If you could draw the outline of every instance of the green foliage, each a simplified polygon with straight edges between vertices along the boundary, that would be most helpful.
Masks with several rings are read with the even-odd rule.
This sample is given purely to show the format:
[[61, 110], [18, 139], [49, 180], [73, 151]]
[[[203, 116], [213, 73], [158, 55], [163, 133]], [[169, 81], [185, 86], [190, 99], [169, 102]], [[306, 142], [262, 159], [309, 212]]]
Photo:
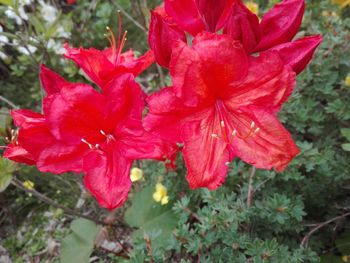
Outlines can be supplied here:
[[15, 169], [15, 166], [13, 162], [1, 157], [0, 158], [0, 193], [4, 191], [8, 186], [11, 182], [12, 178], [12, 175]]
[[171, 209], [171, 204], [165, 205], [164, 206], [159, 203], [157, 203], [153, 200], [152, 195], [154, 191], [154, 187], [147, 187], [134, 195], [132, 199], [132, 204], [125, 214], [125, 220], [130, 226], [139, 228], [133, 235], [134, 240], [139, 239], [143, 240], [146, 236], [151, 241], [152, 248], [167, 247], [170, 239], [171, 239], [171, 234], [176, 225], [178, 219]]
[[99, 228], [95, 223], [85, 219], [80, 218], [72, 221], [70, 228], [72, 232], [62, 240], [60, 258], [61, 263], [88, 263], [91, 254], [93, 250], [95, 238], [99, 230]]

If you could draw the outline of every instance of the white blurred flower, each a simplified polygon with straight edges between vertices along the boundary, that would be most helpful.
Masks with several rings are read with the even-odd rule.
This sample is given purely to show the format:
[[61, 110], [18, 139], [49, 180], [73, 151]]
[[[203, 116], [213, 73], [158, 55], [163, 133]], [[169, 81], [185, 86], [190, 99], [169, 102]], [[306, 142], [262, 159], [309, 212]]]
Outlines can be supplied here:
[[18, 7], [17, 12], [12, 8], [14, 7], [9, 7], [7, 8], [9, 9], [5, 10], [5, 14], [8, 18], [13, 19], [16, 21], [16, 24], [21, 25], [23, 24], [23, 20], [28, 20], [29, 18], [24, 9], [25, 5], [31, 4], [32, 2], [32, 0], [20, 0], [18, 3]]
[[56, 33], [57, 37], [68, 38], [71, 36], [71, 33], [66, 31], [65, 30], [62, 26], [59, 26], [56, 31]]
[[65, 48], [64, 48], [62, 43], [58, 42], [56, 42], [52, 39], [50, 39], [47, 44], [47, 48], [53, 50], [56, 54], [60, 55], [65, 53], [66, 52]]
[[42, 16], [45, 21], [51, 23], [55, 21], [57, 17], [57, 9], [53, 6], [49, 4], [46, 4], [44, 1], [40, 0], [39, 1], [40, 6], [41, 4], [41, 14]]
[[[29, 44], [25, 46], [20, 45], [18, 41], [14, 39], [13, 42], [14, 45], [17, 45], [17, 47], [16, 47], [19, 52], [25, 55], [29, 55], [35, 53], [37, 51], [37, 47], [33, 46], [34, 45]], [[37, 40], [33, 38], [31, 38], [29, 39], [33, 42], [37, 42]]]
[[8, 18], [13, 19], [14, 19], [17, 25], [22, 25], [23, 21], [22, 23], [22, 18], [16, 14], [12, 7], [9, 7], [5, 12], [5, 14]]
[[9, 43], [9, 40], [6, 36], [2, 35], [1, 34], [3, 31], [3, 29], [1, 25], [0, 25], [0, 47], [4, 46], [5, 44]]

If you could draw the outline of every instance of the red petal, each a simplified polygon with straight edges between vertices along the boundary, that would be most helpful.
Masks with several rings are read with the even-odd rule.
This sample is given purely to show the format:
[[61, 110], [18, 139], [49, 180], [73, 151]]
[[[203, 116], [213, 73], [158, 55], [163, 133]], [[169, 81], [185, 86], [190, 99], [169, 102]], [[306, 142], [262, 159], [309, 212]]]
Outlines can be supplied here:
[[162, 66], [167, 67], [169, 66], [171, 56], [172, 46], [177, 40], [181, 40], [186, 42], [186, 37], [184, 32], [175, 24], [170, 22], [168, 17], [164, 17], [165, 13], [162, 9], [158, 8], [151, 12], [151, 21], [150, 25], [149, 30], [148, 40], [150, 47], [154, 52], [157, 63]]
[[13, 119], [16, 126], [23, 128], [29, 128], [33, 126], [34, 125], [43, 123], [45, 120], [44, 116], [42, 114], [34, 112], [30, 110], [22, 109], [18, 109], [20, 110], [13, 110], [11, 111], [11, 115]]
[[99, 86], [102, 87], [111, 79], [111, 74], [113, 74], [114, 69], [114, 65], [110, 62], [102, 51], [92, 48], [88, 49], [78, 48], [71, 48], [66, 43], [65, 47], [67, 51], [65, 54], [65, 57], [72, 60], [87, 74], [89, 78]]
[[291, 41], [298, 31], [301, 24], [304, 12], [305, 6], [304, 0], [284, 0], [279, 4], [275, 5], [272, 9], [265, 14], [262, 19], [260, 26], [262, 39], [254, 51], [262, 51], [270, 48], [276, 45], [287, 42]]
[[40, 68], [40, 78], [41, 84], [44, 89], [48, 95], [53, 94], [59, 92], [61, 88], [65, 86], [70, 85], [70, 82], [68, 82], [62, 77], [48, 68], [43, 64], [42, 64]]
[[33, 159], [35, 158], [26, 150], [23, 147], [14, 145], [15, 144], [9, 144], [6, 149], [4, 153], [3, 152], [3, 157], [19, 163], [23, 163], [29, 165], [33, 165], [37, 162]]
[[[147, 100], [149, 107], [149, 112], [144, 120], [143, 124], [146, 130], [150, 131], [152, 133], [159, 135], [160, 137], [175, 143], [182, 142], [181, 135], [182, 127], [186, 121], [188, 116], [197, 111], [197, 109], [188, 107], [183, 105], [180, 99], [176, 97], [174, 92], [173, 87], [163, 88], [163, 89], [157, 93], [153, 93]], [[201, 116], [197, 116], [197, 119], [201, 119]], [[195, 121], [196, 117], [192, 117]]]
[[298, 74], [304, 70], [307, 65], [311, 60], [316, 49], [322, 41], [322, 37], [319, 35], [314, 36], [306, 37], [295, 41], [282, 44], [274, 47], [268, 50], [273, 50], [278, 52], [284, 62], [288, 65]]
[[259, 18], [253, 13], [240, 1], [236, 1], [234, 5], [232, 6], [232, 10], [226, 21], [222, 21], [221, 23], [224, 23], [224, 33], [229, 35], [235, 40], [239, 40], [243, 45], [248, 54], [256, 47], [260, 40], [260, 35]]
[[247, 138], [240, 138], [237, 136], [233, 139], [232, 148], [233, 153], [244, 161], [258, 168], [266, 169], [270, 169], [274, 167], [277, 171], [282, 171], [299, 152], [299, 150], [295, 144], [291, 136], [274, 115], [273, 113], [261, 109], [250, 107], [236, 115], [236, 123], [246, 123], [245, 128], [240, 127], [238, 133], [243, 137], [249, 134], [250, 130], [251, 130], [250, 125], [253, 120], [255, 123], [255, 128], [261, 129], [254, 135], [250, 136]]
[[129, 51], [122, 54], [121, 53], [120, 64], [116, 67], [115, 74], [115, 75], [119, 73], [131, 73], [135, 76], [137, 76], [147, 69], [150, 65], [154, 63], [155, 59], [154, 54], [152, 50], [148, 50], [147, 52], [138, 58], [133, 57], [131, 58], [127, 53], [131, 52]]
[[234, 0], [196, 0], [197, 7], [207, 27], [207, 31], [214, 32], [218, 30], [217, 25], [219, 20], [222, 15], [222, 14], [226, 12], [226, 9], [230, 9], [231, 5], [233, 4]]
[[132, 184], [130, 178], [130, 170], [132, 163], [131, 159], [127, 159], [122, 155], [116, 151], [103, 155], [96, 152], [92, 152], [84, 158], [84, 170], [86, 170], [86, 174], [84, 178], [85, 186], [97, 200], [100, 205], [110, 210], [112, 210], [122, 205], [128, 197], [128, 193]]
[[68, 88], [64, 88], [49, 101], [50, 102], [48, 107], [44, 106], [48, 124], [53, 135], [59, 140], [64, 140], [70, 144], [80, 144], [82, 139], [89, 141], [102, 136], [99, 132], [99, 130], [104, 130], [107, 124], [104, 119], [105, 115], [104, 108], [105, 110], [106, 101], [104, 97], [90, 86], [84, 85], [76, 85]]
[[192, 189], [203, 187], [213, 190], [220, 186], [223, 182], [227, 174], [228, 169], [226, 162], [230, 161], [230, 155], [227, 146], [227, 144], [223, 139], [215, 138], [211, 135], [219, 133], [220, 121], [215, 114], [213, 110], [209, 110], [203, 117], [202, 122], [193, 122], [186, 125], [185, 124], [182, 136], [184, 140], [183, 154], [185, 163], [188, 170], [186, 177], [189, 184]]
[[292, 93], [296, 82], [295, 78], [295, 74], [290, 68], [285, 66], [277, 53], [268, 51], [260, 54], [260, 57], [252, 57], [248, 74], [244, 80], [231, 83], [232, 87], [225, 103], [228, 106], [232, 109], [238, 109], [241, 107], [252, 105], [258, 106], [266, 109], [270, 109], [275, 112], [279, 110], [282, 105]]
[[165, 10], [176, 22], [179, 25], [186, 31], [193, 35], [194, 35], [206, 29], [196, 5], [195, 0], [165, 0]]
[[182, 98], [185, 104], [189, 106], [194, 106], [200, 103], [210, 103], [215, 97], [219, 97], [227, 93], [227, 88], [230, 82], [244, 77], [247, 70], [248, 62], [246, 54], [240, 43], [231, 39], [228, 35], [219, 35], [208, 33], [202, 33], [194, 39], [192, 48], [181, 42], [174, 46], [172, 59], [170, 65], [170, 73], [173, 78], [173, 85], [177, 96]]
[[41, 153], [38, 159], [37, 164], [38, 169], [43, 172], [50, 172], [55, 174], [59, 174], [67, 172], [71, 172], [80, 173], [82, 172], [83, 156], [87, 151], [85, 145], [72, 146], [66, 145], [61, 142], [55, 142], [50, 145], [46, 146], [46, 147]]

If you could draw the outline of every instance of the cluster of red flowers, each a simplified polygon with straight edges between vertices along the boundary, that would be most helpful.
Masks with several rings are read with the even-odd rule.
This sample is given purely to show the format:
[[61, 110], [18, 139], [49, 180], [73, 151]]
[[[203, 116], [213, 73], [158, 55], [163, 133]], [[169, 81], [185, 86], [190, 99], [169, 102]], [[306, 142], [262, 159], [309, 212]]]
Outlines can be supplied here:
[[[96, 198], [101, 206], [111, 209], [118, 207], [125, 201], [131, 187], [130, 170], [133, 160], [139, 159], [174, 160], [178, 149], [182, 151], [188, 172], [186, 177], [191, 188], [207, 187], [214, 190], [223, 183], [228, 169], [227, 163], [237, 157], [259, 168], [282, 171], [299, 151], [291, 136], [276, 118], [276, 114], [294, 90], [296, 75], [306, 67], [322, 38], [318, 35], [292, 41], [300, 26], [304, 10], [304, 0], [284, 0], [265, 14], [261, 20], [246, 8], [240, 0], [165, 0], [165, 5], [152, 11], [149, 35], [150, 51], [136, 59], [132, 51], [122, 52], [125, 36], [115, 39], [113, 33], [109, 38], [111, 47], [101, 51], [94, 49], [72, 48], [67, 45], [66, 58], [73, 60], [100, 89], [99, 91], [86, 84], [69, 82], [42, 65], [40, 76], [42, 85], [46, 92], [43, 104], [43, 115], [29, 110], [14, 110], [11, 114], [18, 129], [3, 156], [18, 162], [36, 165], [40, 171], [59, 174], [65, 172], [84, 173], [85, 186]], [[134, 78], [155, 61], [159, 64], [169, 68], [173, 83], [173, 87], [164, 87], [158, 92], [147, 97]], [[147, 116], [142, 119], [146, 101], [149, 109]]]

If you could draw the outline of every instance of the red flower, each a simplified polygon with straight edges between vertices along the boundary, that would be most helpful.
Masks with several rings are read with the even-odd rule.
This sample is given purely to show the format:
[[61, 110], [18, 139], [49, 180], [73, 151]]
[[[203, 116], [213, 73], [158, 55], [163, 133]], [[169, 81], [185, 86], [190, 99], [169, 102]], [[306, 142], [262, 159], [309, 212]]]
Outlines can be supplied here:
[[67, 0], [67, 3], [70, 5], [75, 3], [77, 1], [75, 0]]
[[191, 188], [206, 187], [210, 189], [216, 189], [223, 182], [228, 170], [226, 163], [237, 157], [259, 168], [269, 169], [273, 167], [281, 172], [299, 151], [289, 134], [279, 122], [275, 115], [292, 92], [295, 82], [295, 74], [290, 68], [285, 66], [276, 52], [266, 52], [257, 57], [247, 57], [245, 51], [239, 42], [233, 40], [228, 36], [203, 33], [195, 36], [192, 48], [179, 40], [174, 47], [172, 59], [170, 65], [170, 73], [173, 78], [173, 87], [168, 87], [153, 95], [149, 99], [149, 113], [144, 122], [145, 128], [158, 135], [174, 142], [183, 143], [183, 153], [188, 172], [186, 176]]
[[123, 48], [126, 40], [126, 31], [121, 40], [119, 35], [118, 43], [117, 42], [112, 31], [107, 26], [107, 28], [111, 35], [108, 39], [111, 45], [111, 47], [102, 51], [92, 48], [87, 49], [79, 48], [70, 48], [67, 43], [65, 47], [67, 51], [65, 57], [72, 60], [86, 73], [88, 77], [100, 87], [102, 88], [113, 78], [118, 74], [131, 73], [135, 76], [137, 76], [150, 66], [154, 61], [154, 56], [152, 51], [148, 51], [140, 57], [136, 59], [132, 49], [131, 49], [126, 52], [122, 53]]
[[134, 159], [151, 159], [164, 160], [174, 155], [176, 148], [144, 130], [141, 120], [144, 107], [145, 94], [136, 83], [132, 74], [119, 75], [107, 84], [101, 94], [88, 85], [68, 82], [61, 77], [42, 65], [40, 78], [47, 95], [44, 100], [44, 115], [27, 110], [20, 110], [11, 112], [15, 122], [19, 129], [19, 134], [14, 147], [10, 147], [4, 155], [10, 159], [36, 165], [40, 171], [59, 174], [65, 172], [85, 173], [84, 180], [87, 188], [97, 199], [101, 206], [109, 209], [113, 209], [121, 205], [126, 199], [131, 186], [130, 175], [130, 168]]
[[[239, 0], [202, 1], [188, 0], [165, 0], [165, 11], [160, 8], [153, 11], [151, 22], [149, 36], [149, 43], [151, 48], [154, 52], [158, 63], [163, 66], [168, 67], [173, 43], [179, 39], [184, 41], [184, 30], [194, 36], [203, 31], [216, 32], [222, 28], [224, 33], [230, 35], [233, 39], [241, 41], [243, 45], [248, 53], [254, 53], [272, 49], [278, 52], [285, 63], [291, 66], [296, 73], [300, 73], [305, 68], [322, 39], [319, 35], [303, 38], [297, 41], [292, 41], [300, 26], [304, 11], [304, 0], [283, 0], [281, 4], [276, 5], [269, 11], [265, 14], [260, 23], [258, 17], [253, 13]], [[183, 8], [185, 6], [189, 8]]]
[[91, 87], [83, 87], [79, 86], [61, 89], [60, 93], [50, 100], [46, 113], [51, 132], [56, 139], [74, 147], [84, 147], [78, 155], [83, 156], [83, 169], [86, 173], [84, 180], [87, 188], [99, 201], [100, 205], [109, 209], [113, 209], [121, 205], [126, 199], [131, 186], [130, 175], [130, 168], [134, 159], [142, 159], [149, 158], [161, 160], [165, 160], [167, 153], [171, 153], [175, 150], [156, 137], [145, 131], [141, 122], [145, 95], [133, 79], [132, 74], [124, 74], [112, 80], [106, 85], [102, 94], [96, 91]]

